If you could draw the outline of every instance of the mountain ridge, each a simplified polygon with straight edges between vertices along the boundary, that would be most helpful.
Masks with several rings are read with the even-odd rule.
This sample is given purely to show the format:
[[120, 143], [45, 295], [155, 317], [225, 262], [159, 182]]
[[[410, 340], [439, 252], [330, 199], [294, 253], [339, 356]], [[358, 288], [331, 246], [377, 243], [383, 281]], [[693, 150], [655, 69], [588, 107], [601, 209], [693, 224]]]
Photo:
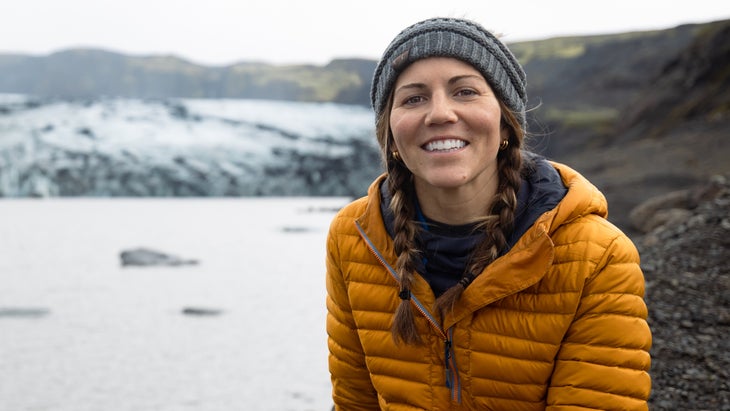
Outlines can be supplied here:
[[[67, 48], [44, 55], [0, 54], [0, 92], [69, 98], [94, 96], [156, 98], [262, 98], [278, 100], [369, 104], [368, 91], [372, 74], [378, 61], [364, 58], [337, 58], [324, 65], [306, 64], [272, 64], [261, 61], [242, 61], [224, 65], [206, 65], [172, 54], [145, 54], [135, 55], [102, 48]], [[683, 25], [668, 29], [597, 35], [561, 37], [509, 43], [510, 47], [528, 72], [528, 95], [545, 99], [544, 92], [550, 97], [550, 90], [542, 86], [548, 78], [558, 78], [548, 70], [555, 60], [575, 59], [588, 52], [606, 45], [635, 40], [647, 42], [661, 38], [680, 47], [675, 37], [687, 39], [689, 34], [701, 28], [718, 22]], [[658, 52], [667, 52], [664, 45]]]

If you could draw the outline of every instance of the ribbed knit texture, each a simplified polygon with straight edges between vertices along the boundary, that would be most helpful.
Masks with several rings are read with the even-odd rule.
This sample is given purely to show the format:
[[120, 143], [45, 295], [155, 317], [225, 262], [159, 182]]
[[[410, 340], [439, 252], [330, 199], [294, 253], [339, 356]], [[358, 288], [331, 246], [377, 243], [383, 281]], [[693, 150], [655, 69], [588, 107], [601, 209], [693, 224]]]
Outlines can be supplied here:
[[418, 60], [430, 57], [452, 57], [467, 62], [480, 71], [497, 95], [514, 113], [526, 130], [526, 117], [525, 112], [527, 100], [526, 89], [526, 76], [522, 67], [508, 48], [491, 33], [478, 24], [469, 20], [452, 18], [432, 18], [415, 24], [405, 29], [393, 40], [384, 53], [375, 71], [371, 89], [371, 102], [377, 116], [381, 115], [391, 91], [398, 76], [407, 66]]

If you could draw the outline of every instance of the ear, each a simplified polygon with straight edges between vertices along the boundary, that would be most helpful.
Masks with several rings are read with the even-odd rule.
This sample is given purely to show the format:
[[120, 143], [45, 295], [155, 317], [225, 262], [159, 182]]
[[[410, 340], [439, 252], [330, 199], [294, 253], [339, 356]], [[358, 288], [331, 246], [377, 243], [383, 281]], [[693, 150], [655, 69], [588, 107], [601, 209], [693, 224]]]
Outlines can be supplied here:
[[503, 119], [501, 122], [500, 131], [500, 141], [509, 140], [510, 140], [511, 134], [511, 129], [507, 122]]

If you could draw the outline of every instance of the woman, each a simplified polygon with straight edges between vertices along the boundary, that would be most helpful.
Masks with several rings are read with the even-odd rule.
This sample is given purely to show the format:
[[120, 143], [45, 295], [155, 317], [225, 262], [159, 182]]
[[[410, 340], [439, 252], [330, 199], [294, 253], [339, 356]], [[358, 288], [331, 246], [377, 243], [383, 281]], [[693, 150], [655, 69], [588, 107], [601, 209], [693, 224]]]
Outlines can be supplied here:
[[463, 19], [437, 18], [418, 23], [402, 31], [387, 48], [374, 74], [371, 96], [377, 118], [376, 131], [387, 171], [370, 186], [367, 196], [343, 208], [332, 222], [327, 242], [327, 327], [334, 403], [337, 410], [595, 410], [600, 409], [645, 410], [650, 388], [649, 366], [651, 338], [643, 296], [644, 284], [637, 252], [628, 238], [606, 220], [607, 208], [604, 196], [578, 173], [564, 165], [549, 162], [522, 149], [526, 125], [525, 73], [505, 45], [478, 24]]

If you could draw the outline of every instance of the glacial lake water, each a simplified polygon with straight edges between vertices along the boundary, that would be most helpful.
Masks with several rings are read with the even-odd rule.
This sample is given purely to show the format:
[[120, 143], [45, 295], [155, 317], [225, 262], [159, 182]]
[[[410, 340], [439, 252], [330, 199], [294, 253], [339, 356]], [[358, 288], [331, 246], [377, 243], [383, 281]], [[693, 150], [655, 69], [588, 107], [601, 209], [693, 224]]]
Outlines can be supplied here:
[[[350, 200], [341, 198], [131, 199], [78, 199], [0, 199], [0, 410], [106, 411], [329, 410], [331, 406], [325, 327], [325, 241], [328, 226], [336, 210]], [[175, 267], [121, 267], [119, 253], [124, 249], [146, 247], [199, 261], [198, 265]], [[184, 308], [220, 309], [220, 314], [208, 316], [184, 315]]]

